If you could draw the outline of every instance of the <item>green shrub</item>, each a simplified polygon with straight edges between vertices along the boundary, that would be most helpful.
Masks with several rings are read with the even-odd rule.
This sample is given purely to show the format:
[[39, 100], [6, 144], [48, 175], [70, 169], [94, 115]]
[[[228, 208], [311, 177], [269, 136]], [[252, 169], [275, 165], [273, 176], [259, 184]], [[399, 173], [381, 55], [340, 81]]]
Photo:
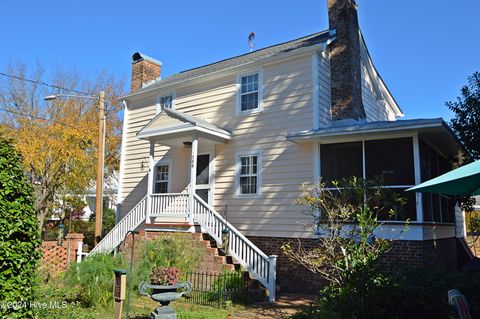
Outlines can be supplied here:
[[80, 233], [84, 235], [84, 240], [83, 242], [87, 244], [89, 248], [93, 248], [94, 246], [95, 223], [95, 222], [80, 220], [67, 220], [65, 221], [66, 229], [66, 234], [71, 233]]
[[113, 270], [120, 268], [126, 269], [127, 265], [121, 254], [114, 256], [107, 254], [96, 254], [87, 258], [80, 263], [71, 265], [64, 274], [65, 283], [67, 287], [79, 289], [79, 300], [83, 306], [89, 307], [93, 306], [100, 307], [108, 307], [112, 305], [113, 297], [112, 291], [113, 289]]
[[17, 310], [7, 307], [0, 307], [1, 318], [32, 318], [33, 310], [28, 306], [33, 300], [34, 276], [38, 260], [41, 256], [40, 245], [40, 236], [36, 214], [34, 207], [34, 199], [32, 195], [32, 188], [28, 182], [21, 164], [21, 157], [15, 150], [10, 142], [0, 137], [0, 300], [7, 305], [9, 301], [21, 305]]
[[181, 280], [185, 279], [186, 274], [194, 270], [203, 257], [203, 249], [195, 242], [193, 242], [189, 234], [168, 234], [157, 239], [142, 242], [140, 249], [140, 255], [137, 262], [134, 261], [134, 272], [133, 287], [135, 287], [142, 281], [149, 281], [151, 272], [154, 267], [174, 267], [180, 270]]

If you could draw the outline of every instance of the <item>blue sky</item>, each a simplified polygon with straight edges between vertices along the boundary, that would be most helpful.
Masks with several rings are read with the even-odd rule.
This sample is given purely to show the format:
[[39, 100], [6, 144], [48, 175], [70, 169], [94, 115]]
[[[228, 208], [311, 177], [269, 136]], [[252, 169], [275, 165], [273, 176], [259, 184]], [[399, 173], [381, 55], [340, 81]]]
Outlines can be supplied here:
[[[256, 49], [326, 29], [328, 25], [326, 0], [226, 1], [158, 1], [150, 0], [136, 1], [112, 0], [54, 1], [18, 1], [0, 1], [0, 71], [4, 71], [9, 61], [25, 62], [33, 66], [39, 61], [46, 67], [74, 68], [90, 74], [106, 69], [129, 82], [131, 53], [140, 51], [163, 62], [163, 76], [247, 52], [247, 36], [252, 31], [256, 32]], [[396, 1], [374, 0], [359, 0], [359, 16], [361, 27], [374, 62], [377, 68], [408, 118], [441, 116], [448, 119], [451, 115], [443, 103], [456, 97], [467, 76], [480, 69], [480, 50], [478, 14], [480, 10], [480, 0], [408, 0]]]

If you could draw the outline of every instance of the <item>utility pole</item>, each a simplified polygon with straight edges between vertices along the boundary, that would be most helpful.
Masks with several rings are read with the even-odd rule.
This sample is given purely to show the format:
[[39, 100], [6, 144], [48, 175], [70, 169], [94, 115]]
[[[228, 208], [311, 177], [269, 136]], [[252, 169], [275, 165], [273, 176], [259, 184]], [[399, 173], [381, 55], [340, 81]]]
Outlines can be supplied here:
[[103, 202], [104, 174], [104, 165], [105, 143], [105, 126], [106, 122], [105, 113], [105, 92], [100, 90], [99, 95], [99, 124], [98, 147], [98, 153], [96, 185], [96, 198], [95, 221], [95, 245], [97, 245], [101, 239], [102, 231]]

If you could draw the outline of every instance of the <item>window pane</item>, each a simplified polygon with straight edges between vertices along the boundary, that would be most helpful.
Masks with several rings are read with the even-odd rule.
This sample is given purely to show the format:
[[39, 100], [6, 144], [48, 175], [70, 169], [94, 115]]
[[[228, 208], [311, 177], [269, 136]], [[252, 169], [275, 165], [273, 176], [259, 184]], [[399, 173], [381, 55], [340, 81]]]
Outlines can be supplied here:
[[249, 177], [240, 177], [240, 190], [241, 194], [249, 194]]
[[393, 139], [366, 141], [365, 144], [366, 170], [366, 179], [378, 178], [382, 178], [385, 185], [415, 185], [413, 158], [413, 143], [412, 138], [400, 138], [398, 139]]
[[168, 182], [158, 182], [154, 184], [156, 185], [155, 186], [154, 193], [167, 193], [168, 191]]
[[251, 176], [247, 177], [240, 177], [240, 190], [241, 194], [256, 194], [257, 192], [257, 177], [255, 176]]
[[252, 176], [251, 178], [250, 176], [250, 194], [256, 194], [257, 192], [257, 178], [256, 176]]
[[351, 177], [352, 176], [363, 177], [362, 160], [362, 142], [354, 142], [352, 143], [347, 143], [329, 144], [321, 145], [321, 171], [322, 179], [328, 182], [334, 180]]
[[171, 108], [172, 106], [172, 104], [173, 96], [170, 95], [168, 96], [161, 97], [159, 102], [162, 110], [166, 108]]
[[258, 108], [258, 92], [254, 92], [256, 93], [251, 93], [242, 95], [241, 98], [241, 110], [244, 111]]
[[167, 193], [168, 191], [168, 184], [169, 166], [167, 165], [159, 165], [155, 167], [154, 185], [154, 189], [153, 192], [156, 193]]
[[248, 156], [244, 156], [246, 157], [241, 157], [241, 170], [240, 174], [243, 175], [250, 174], [250, 157]]

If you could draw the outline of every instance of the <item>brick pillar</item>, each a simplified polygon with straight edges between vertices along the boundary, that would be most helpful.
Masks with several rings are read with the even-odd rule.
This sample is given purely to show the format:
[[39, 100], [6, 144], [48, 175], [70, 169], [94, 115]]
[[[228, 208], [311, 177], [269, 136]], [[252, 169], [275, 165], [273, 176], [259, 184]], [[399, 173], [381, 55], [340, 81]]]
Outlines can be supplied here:
[[67, 258], [66, 262], [67, 266], [71, 263], [76, 261], [77, 250], [78, 244], [79, 242], [83, 243], [84, 235], [79, 233], [70, 233], [65, 237], [65, 241], [64, 241], [62, 246], [66, 248], [67, 252]]

